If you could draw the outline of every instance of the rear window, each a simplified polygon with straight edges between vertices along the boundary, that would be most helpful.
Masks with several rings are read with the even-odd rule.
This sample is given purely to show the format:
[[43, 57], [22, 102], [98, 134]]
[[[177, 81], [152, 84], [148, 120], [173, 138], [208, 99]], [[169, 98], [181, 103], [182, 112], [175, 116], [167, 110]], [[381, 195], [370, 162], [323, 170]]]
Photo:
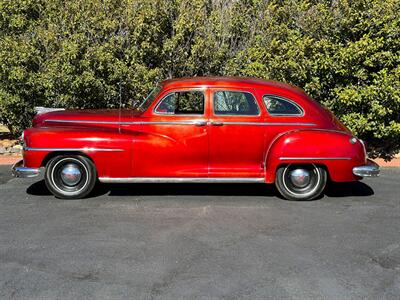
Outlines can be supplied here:
[[264, 95], [263, 98], [264, 103], [269, 114], [273, 116], [299, 116], [303, 115], [303, 110], [299, 105], [292, 101], [288, 99], [279, 96], [271, 95]]

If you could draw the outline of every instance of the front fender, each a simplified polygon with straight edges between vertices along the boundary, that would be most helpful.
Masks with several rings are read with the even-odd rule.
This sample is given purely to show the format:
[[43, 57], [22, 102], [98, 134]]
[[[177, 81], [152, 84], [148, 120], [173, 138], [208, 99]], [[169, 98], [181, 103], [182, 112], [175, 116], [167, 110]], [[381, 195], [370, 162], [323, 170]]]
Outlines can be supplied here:
[[118, 129], [108, 128], [97, 129], [93, 128], [50, 127], [38, 127], [36, 128], [30, 128], [24, 131], [24, 149], [23, 153], [24, 161], [24, 166], [32, 168], [38, 168], [44, 166], [49, 155], [55, 155], [59, 153], [78, 153], [86, 155], [94, 162], [99, 176], [104, 177], [108, 176], [127, 177], [131, 175], [132, 165], [131, 153], [132, 149], [132, 137], [119, 133]]
[[266, 182], [271, 183], [275, 181], [275, 176], [278, 166], [294, 163], [300, 164], [311, 163], [325, 166], [332, 181], [342, 182], [347, 181], [353, 181], [359, 179], [357, 176], [353, 175], [352, 168], [358, 165], [362, 165], [366, 162], [366, 158], [364, 146], [358, 139], [354, 139], [351, 135], [345, 132], [330, 130], [321, 130], [306, 129], [287, 132], [276, 138], [270, 147], [266, 155], [265, 170], [266, 178]]

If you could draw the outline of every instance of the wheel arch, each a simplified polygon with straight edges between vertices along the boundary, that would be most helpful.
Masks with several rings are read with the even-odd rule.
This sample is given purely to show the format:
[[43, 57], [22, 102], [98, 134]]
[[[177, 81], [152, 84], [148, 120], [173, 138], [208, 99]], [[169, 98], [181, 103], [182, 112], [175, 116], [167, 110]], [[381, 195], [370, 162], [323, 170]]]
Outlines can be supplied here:
[[92, 162], [96, 167], [96, 164], [94, 160], [91, 156], [86, 153], [79, 151], [53, 151], [49, 153], [43, 158], [43, 159], [41, 163], [41, 167], [46, 167], [47, 163], [52, 159], [60, 155], [76, 155], [83, 156], [87, 158], [92, 161]]

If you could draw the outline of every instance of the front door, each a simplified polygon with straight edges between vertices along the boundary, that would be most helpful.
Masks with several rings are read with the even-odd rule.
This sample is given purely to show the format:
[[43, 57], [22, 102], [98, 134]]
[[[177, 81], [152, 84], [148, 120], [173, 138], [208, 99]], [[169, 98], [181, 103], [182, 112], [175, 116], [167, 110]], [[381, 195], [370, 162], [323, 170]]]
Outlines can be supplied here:
[[177, 89], [175, 90], [165, 91], [160, 97], [149, 118], [141, 124], [140, 136], [136, 139], [133, 151], [133, 173], [135, 177], [208, 177], [208, 131], [206, 111], [206, 91], [203, 89]]
[[263, 177], [263, 163], [265, 126], [263, 126], [263, 113], [251, 89], [212, 89], [210, 97], [211, 101], [210, 126], [209, 132], [210, 136], [210, 150], [209, 177]]

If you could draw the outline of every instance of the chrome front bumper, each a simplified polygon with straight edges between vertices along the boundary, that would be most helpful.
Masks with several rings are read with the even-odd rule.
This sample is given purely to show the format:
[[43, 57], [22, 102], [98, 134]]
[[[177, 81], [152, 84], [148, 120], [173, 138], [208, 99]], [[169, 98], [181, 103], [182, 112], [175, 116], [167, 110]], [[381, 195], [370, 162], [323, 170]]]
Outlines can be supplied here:
[[375, 177], [379, 176], [380, 171], [379, 167], [380, 166], [371, 160], [369, 158], [366, 165], [354, 167], [353, 170], [353, 174], [357, 176], [364, 177]]
[[40, 169], [38, 168], [32, 168], [24, 167], [23, 164], [23, 160], [21, 160], [19, 161], [13, 165], [12, 169], [12, 173], [14, 177], [26, 178], [35, 177], [39, 175], [40, 173]]

